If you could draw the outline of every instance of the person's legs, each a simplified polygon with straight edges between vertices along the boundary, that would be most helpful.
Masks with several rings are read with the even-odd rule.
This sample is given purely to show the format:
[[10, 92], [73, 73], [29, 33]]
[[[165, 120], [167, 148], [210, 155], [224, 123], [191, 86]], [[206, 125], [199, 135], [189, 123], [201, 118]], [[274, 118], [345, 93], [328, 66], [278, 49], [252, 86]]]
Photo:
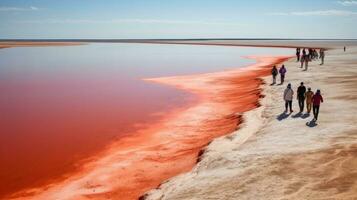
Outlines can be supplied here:
[[290, 112], [293, 112], [292, 107], [292, 101], [288, 101], [290, 110]]
[[304, 99], [304, 97], [300, 97], [301, 99], [300, 98], [301, 104], [300, 112], [303, 112], [304, 108], [305, 97]]
[[285, 101], [285, 112], [289, 111], [288, 110], [288, 101]]
[[308, 70], [308, 62], [306, 60], [305, 65], [305, 70]]
[[317, 117], [318, 113], [317, 115], [318, 109], [316, 105], [313, 105], [313, 111], [314, 119], [317, 120]]
[[277, 83], [276, 82], [276, 75], [273, 75], [273, 84]]
[[285, 75], [281, 75], [281, 84], [283, 84], [284, 83]]
[[306, 103], [307, 109], [307, 113], [310, 113], [311, 111], [311, 103]]
[[319, 107], [321, 106], [315, 106], [316, 108], [314, 109], [316, 109], [315, 113], [316, 111], [316, 117], [315, 118], [317, 121], [319, 113]]

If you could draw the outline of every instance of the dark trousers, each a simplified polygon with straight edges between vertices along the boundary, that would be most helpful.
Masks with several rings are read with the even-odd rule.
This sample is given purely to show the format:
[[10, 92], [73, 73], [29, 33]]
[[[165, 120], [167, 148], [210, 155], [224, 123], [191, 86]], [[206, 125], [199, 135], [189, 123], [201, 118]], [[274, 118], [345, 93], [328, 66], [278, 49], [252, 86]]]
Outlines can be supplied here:
[[289, 106], [290, 109], [290, 112], [292, 112], [292, 101], [285, 101], [285, 109], [287, 112]]
[[282, 75], [280, 76], [281, 80], [281, 84], [283, 84], [284, 83], [285, 75]]
[[298, 98], [298, 102], [300, 110], [300, 112], [303, 112], [304, 108], [305, 98], [304, 96], [299, 96]]
[[320, 106], [318, 105], [313, 105], [313, 110], [314, 118], [317, 120], [318, 119], [319, 109]]

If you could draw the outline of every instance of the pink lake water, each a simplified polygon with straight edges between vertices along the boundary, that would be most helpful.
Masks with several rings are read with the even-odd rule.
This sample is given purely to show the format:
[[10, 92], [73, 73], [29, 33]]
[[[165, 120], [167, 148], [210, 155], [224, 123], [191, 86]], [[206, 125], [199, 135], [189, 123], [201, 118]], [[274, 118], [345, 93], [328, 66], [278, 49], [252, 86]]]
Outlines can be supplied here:
[[100, 151], [107, 145], [119, 138], [132, 134], [162, 118], [169, 112], [194, 102], [195, 96], [167, 86], [143, 81], [142, 78], [149, 78], [176, 75], [194, 74], [219, 71], [240, 67], [254, 62], [252, 60], [242, 59], [241, 56], [252, 55], [271, 55], [286, 54], [287, 50], [283, 49], [262, 48], [172, 45], [136, 44], [89, 44], [89, 45], [58, 47], [41, 47], [13, 48], [0, 50], [0, 162], [0, 198], [26, 188], [39, 186], [58, 178], [76, 169], [81, 161]]

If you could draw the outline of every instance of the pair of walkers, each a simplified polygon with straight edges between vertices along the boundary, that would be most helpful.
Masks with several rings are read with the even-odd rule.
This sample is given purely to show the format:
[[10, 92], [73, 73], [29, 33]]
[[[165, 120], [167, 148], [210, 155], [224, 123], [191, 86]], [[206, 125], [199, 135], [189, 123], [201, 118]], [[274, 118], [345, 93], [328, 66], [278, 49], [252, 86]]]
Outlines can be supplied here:
[[[311, 110], [311, 106], [313, 108], [314, 120], [316, 121], [318, 118], [320, 105], [323, 101], [323, 98], [321, 94], [320, 90], [317, 90], [315, 94], [311, 91], [310, 87], [306, 92], [306, 87], [305, 87], [303, 82], [301, 82], [301, 83], [297, 90], [297, 99], [299, 104], [300, 112], [301, 113], [303, 112], [304, 108], [305, 100], [306, 102], [307, 113], [310, 114]], [[290, 82], [284, 92], [285, 110], [285, 112], [288, 112], [288, 107], [290, 110], [290, 112], [293, 112], [292, 108], [292, 104], [294, 93], [293, 88], [292, 90], [291, 85]]]
[[281, 86], [283, 84], [285, 79], [285, 75], [287, 71], [284, 65], [282, 65], [282, 67], [278, 70], [276, 66], [273, 66], [272, 71], [271, 69], [272, 78], [273, 76], [273, 81], [272, 85], [276, 84], [276, 78], [279, 72], [280, 76], [280, 78], [281, 84], [280, 82]]

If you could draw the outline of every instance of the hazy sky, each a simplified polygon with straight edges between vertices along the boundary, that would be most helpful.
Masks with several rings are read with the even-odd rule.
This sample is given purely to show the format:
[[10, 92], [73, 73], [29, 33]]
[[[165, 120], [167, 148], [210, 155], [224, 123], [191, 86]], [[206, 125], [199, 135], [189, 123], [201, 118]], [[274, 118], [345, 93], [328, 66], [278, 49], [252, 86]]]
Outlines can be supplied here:
[[357, 38], [357, 0], [270, 0], [140, 0], [46, 0], [0, 0], [0, 39], [13, 38], [116, 38], [219, 38], [335, 38]]

